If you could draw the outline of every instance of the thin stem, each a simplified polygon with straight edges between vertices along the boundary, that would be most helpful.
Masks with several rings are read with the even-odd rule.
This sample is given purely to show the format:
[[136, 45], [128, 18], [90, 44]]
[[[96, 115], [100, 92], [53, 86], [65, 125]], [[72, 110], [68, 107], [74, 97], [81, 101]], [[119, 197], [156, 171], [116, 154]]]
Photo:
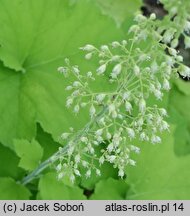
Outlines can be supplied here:
[[[22, 179], [19, 183], [22, 183], [20, 184], [25, 185], [29, 183], [35, 179], [39, 178], [40, 174], [43, 171], [52, 164], [58, 160], [59, 160], [60, 156], [61, 156], [64, 154], [66, 154], [69, 147], [69, 142], [68, 144], [64, 146], [61, 150], [58, 151], [45, 161], [40, 164], [36, 169]], [[90, 122], [86, 124], [86, 126], [81, 130], [77, 133], [76, 134], [71, 140], [71, 142], [76, 143], [78, 143], [77, 142], [81, 136], [88, 132], [88, 131], [98, 119], [102, 117], [107, 110], [109, 108], [106, 106], [93, 118], [92, 118]]]

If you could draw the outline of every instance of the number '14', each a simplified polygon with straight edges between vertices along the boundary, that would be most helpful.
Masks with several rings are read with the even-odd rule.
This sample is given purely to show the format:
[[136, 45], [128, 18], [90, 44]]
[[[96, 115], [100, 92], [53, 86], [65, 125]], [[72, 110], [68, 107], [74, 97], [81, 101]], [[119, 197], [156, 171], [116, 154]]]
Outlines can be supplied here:
[[179, 204], [175, 203], [173, 204], [175, 211], [181, 210], [182, 212], [184, 210], [183, 203]]

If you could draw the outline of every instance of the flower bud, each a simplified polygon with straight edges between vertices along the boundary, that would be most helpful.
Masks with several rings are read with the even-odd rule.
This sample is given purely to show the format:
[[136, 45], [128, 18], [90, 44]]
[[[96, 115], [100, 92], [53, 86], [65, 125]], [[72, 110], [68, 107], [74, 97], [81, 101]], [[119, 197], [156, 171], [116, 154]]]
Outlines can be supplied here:
[[134, 67], [134, 72], [137, 77], [140, 73], [140, 69], [136, 64]]
[[146, 109], [146, 103], [144, 99], [142, 97], [139, 102], [139, 110], [143, 115], [145, 113]]
[[89, 44], [85, 45], [86, 46], [79, 48], [82, 50], [90, 52], [95, 50], [95, 47], [92, 45]]
[[104, 73], [106, 70], [107, 65], [105, 64], [101, 65], [97, 70], [97, 72], [99, 75]]
[[132, 107], [131, 102], [130, 104], [127, 100], [125, 103], [125, 108], [127, 112], [131, 113]]
[[88, 112], [90, 112], [90, 116], [91, 118], [95, 115], [96, 111], [95, 107], [93, 105], [90, 107], [90, 111]]
[[152, 20], [155, 20], [156, 18], [156, 14], [154, 13], [153, 12], [150, 16], [151, 21]]
[[185, 47], [186, 49], [190, 48], [190, 37], [188, 37], [186, 36], [184, 41], [185, 43]]

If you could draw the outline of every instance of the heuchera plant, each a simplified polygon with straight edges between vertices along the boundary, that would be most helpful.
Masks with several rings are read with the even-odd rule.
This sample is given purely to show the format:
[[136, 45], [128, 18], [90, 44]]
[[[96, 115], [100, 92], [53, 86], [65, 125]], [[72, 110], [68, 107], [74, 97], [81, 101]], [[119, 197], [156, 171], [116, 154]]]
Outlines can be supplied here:
[[[98, 47], [88, 44], [80, 48], [85, 54], [85, 59], [89, 61], [94, 58], [97, 62], [97, 71], [92, 71], [80, 72], [80, 67], [70, 63], [69, 59], [65, 59], [65, 66], [57, 68], [65, 77], [72, 76], [75, 80], [65, 88], [71, 93], [66, 102], [67, 107], [77, 114], [84, 108], [89, 112], [90, 120], [82, 130], [76, 131], [72, 128], [62, 134], [61, 138], [65, 143], [64, 147], [59, 149], [53, 156], [43, 163], [32, 173], [23, 179], [23, 184], [26, 184], [34, 178], [50, 164], [56, 164], [56, 168], [58, 175], [58, 179], [68, 176], [73, 183], [75, 180], [76, 176], [81, 176], [80, 167], [82, 166], [85, 170], [85, 177], [90, 178], [92, 171], [101, 176], [100, 166], [106, 162], [113, 164], [113, 167], [118, 169], [118, 176], [123, 178], [125, 174], [125, 169], [127, 165], [135, 166], [136, 163], [131, 156], [131, 152], [140, 153], [140, 148], [134, 145], [134, 140], [136, 139], [156, 144], [161, 142], [160, 133], [169, 129], [169, 125], [165, 119], [167, 116], [167, 111], [163, 108], [158, 106], [156, 101], [162, 100], [164, 93], [170, 90], [170, 80], [173, 76], [177, 77], [179, 72], [183, 77], [190, 77], [190, 68], [183, 64], [183, 58], [175, 48], [178, 46], [180, 34], [184, 35], [186, 48], [190, 48], [190, 38], [188, 34], [190, 30], [190, 19], [186, 8], [190, 8], [190, 3], [182, 4], [182, 1], [172, 1], [162, 0], [169, 13], [166, 17], [166, 21], [163, 26], [161, 21], [156, 19], [156, 14], [151, 14], [149, 18], [137, 13], [135, 17], [136, 24], [129, 29], [129, 40], [115, 41], [110, 44]], [[91, 83], [96, 82], [98, 75], [112, 84], [112, 89], [109, 91], [99, 91], [95, 92], [91, 87]], [[101, 155], [97, 155], [95, 150], [97, 146], [101, 147]], [[150, 103], [149, 98], [155, 98], [154, 103]], [[93, 162], [98, 161], [99, 167]]]

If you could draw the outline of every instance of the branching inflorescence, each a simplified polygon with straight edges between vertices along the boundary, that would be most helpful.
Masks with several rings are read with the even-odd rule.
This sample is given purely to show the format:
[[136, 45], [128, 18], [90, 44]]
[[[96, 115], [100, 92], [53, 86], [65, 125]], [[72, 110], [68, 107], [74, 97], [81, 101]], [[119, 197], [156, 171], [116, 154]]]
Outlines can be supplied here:
[[[166, 45], [173, 39], [174, 35], [168, 40], [168, 34], [164, 34], [157, 28], [156, 14], [151, 14], [150, 19], [138, 14], [135, 18], [136, 24], [129, 29], [130, 39], [121, 42], [115, 41], [108, 45], [103, 45], [99, 48], [89, 44], [81, 48], [85, 53], [85, 57], [88, 61], [92, 58], [98, 58], [99, 65], [95, 72], [88, 72], [81, 74], [78, 66], [71, 66], [68, 59], [65, 60], [67, 66], [57, 69], [66, 76], [71, 74], [77, 78], [71, 85], [67, 86], [66, 90], [71, 91], [71, 95], [67, 98], [66, 106], [73, 109], [75, 113], [79, 112], [81, 108], [88, 107], [91, 122], [86, 128], [75, 135], [75, 133], [70, 132], [62, 134], [62, 139], [67, 140], [68, 150], [68, 154], [61, 157], [60, 162], [56, 168], [58, 172], [58, 178], [62, 178], [65, 175], [69, 175], [71, 181], [75, 181], [75, 176], [81, 176], [79, 168], [82, 165], [86, 170], [86, 177], [90, 177], [93, 170], [97, 175], [101, 174], [99, 169], [92, 162], [98, 160], [100, 165], [107, 161], [118, 169], [118, 176], [123, 177], [125, 168], [128, 164], [134, 166], [135, 162], [130, 156], [131, 152], [139, 153], [141, 149], [133, 144], [135, 138], [141, 141], [148, 141], [154, 144], [161, 142], [160, 133], [169, 129], [169, 125], [164, 119], [168, 112], [163, 108], [148, 103], [148, 98], [153, 96], [158, 100], [162, 100], [164, 91], [170, 90], [170, 79], [172, 75], [177, 75], [178, 70], [186, 77], [189, 73], [189, 68], [182, 64], [183, 59], [173, 47]], [[90, 89], [90, 82], [96, 82], [96, 75], [105, 77], [114, 86], [109, 92], [95, 92]], [[97, 156], [95, 153], [96, 146], [103, 146], [106, 140], [109, 143], [101, 149], [101, 155]], [[91, 158], [90, 162], [84, 158]]]
[[[165, 91], [170, 91], [170, 80], [172, 76], [177, 77], [179, 72], [183, 77], [190, 77], [190, 68], [183, 64], [183, 58], [176, 49], [178, 45], [181, 34], [184, 36], [186, 49], [190, 47], [190, 39], [188, 35], [190, 30], [190, 19], [187, 8], [190, 8], [190, 3], [175, 0], [171, 1], [166, 0], [162, 0], [168, 11], [168, 15], [164, 18], [164, 22], [156, 19], [156, 14], [151, 14], [149, 19], [138, 13], [135, 18], [136, 24], [129, 29], [128, 39], [120, 42], [115, 41], [107, 45], [103, 45], [99, 48], [92, 45], [88, 44], [80, 48], [85, 54], [85, 59], [89, 61], [94, 60], [99, 62], [96, 71], [91, 71], [81, 72], [79, 66], [72, 66], [69, 59], [65, 59], [65, 66], [57, 68], [65, 77], [72, 76], [75, 80], [65, 88], [71, 93], [66, 102], [66, 106], [71, 109], [77, 114], [83, 109], [87, 110], [90, 119], [84, 128], [76, 132], [72, 128], [61, 135], [61, 139], [64, 140], [64, 147], [59, 149], [53, 156], [39, 166], [35, 171], [25, 178], [22, 182], [24, 184], [28, 183], [53, 162], [58, 173], [58, 179], [68, 176], [73, 183], [76, 177], [82, 175], [81, 168], [85, 171], [85, 175], [88, 179], [94, 171], [98, 176], [102, 174], [99, 167], [106, 162], [112, 163], [113, 167], [118, 169], [118, 176], [124, 178], [126, 165], [136, 165], [132, 157], [132, 153], [140, 153], [140, 148], [134, 144], [135, 140], [148, 142], [156, 144], [161, 142], [160, 133], [166, 130], [169, 130], [169, 126], [165, 119], [167, 112], [164, 108], [158, 106], [158, 101], [162, 99]], [[108, 90], [95, 90], [91, 88], [92, 84], [96, 82], [99, 76], [106, 80], [112, 87]], [[98, 155], [96, 149], [98, 148], [101, 149]]]

